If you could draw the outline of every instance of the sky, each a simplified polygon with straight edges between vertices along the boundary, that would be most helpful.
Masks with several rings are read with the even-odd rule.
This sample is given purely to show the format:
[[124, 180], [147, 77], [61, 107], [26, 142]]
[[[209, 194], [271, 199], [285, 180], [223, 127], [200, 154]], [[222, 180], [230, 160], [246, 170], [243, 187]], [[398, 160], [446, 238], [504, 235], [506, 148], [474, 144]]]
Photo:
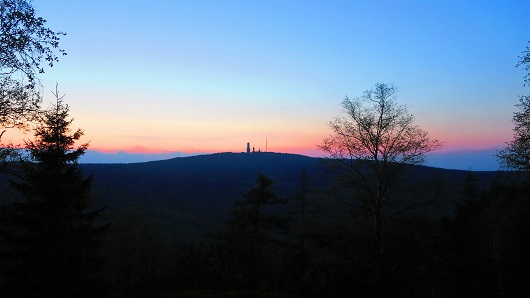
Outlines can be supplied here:
[[[493, 154], [512, 139], [512, 117], [519, 95], [528, 94], [530, 87], [523, 87], [524, 69], [515, 67], [530, 38], [530, 6], [527, 1], [436, 1], [432, 0], [356, 1], [273, 0], [269, 1], [90, 0], [33, 0], [33, 6], [51, 29], [68, 33], [61, 40], [61, 47], [69, 53], [41, 76], [45, 105], [52, 103], [56, 83], [75, 120], [72, 126], [85, 129], [84, 141], [90, 141], [90, 149], [98, 152], [90, 162], [97, 162], [102, 153], [158, 156], [245, 151], [247, 142], [257, 149], [317, 156], [326, 156], [316, 148], [331, 132], [326, 123], [342, 113], [340, 105], [343, 98], [360, 96], [377, 82], [393, 84], [398, 87], [398, 103], [407, 105], [420, 127], [429, 132], [430, 137], [443, 141], [445, 145], [427, 164], [440, 167], [485, 170], [499, 168]], [[15, 141], [32, 135], [21, 136], [12, 130], [2, 138]]]

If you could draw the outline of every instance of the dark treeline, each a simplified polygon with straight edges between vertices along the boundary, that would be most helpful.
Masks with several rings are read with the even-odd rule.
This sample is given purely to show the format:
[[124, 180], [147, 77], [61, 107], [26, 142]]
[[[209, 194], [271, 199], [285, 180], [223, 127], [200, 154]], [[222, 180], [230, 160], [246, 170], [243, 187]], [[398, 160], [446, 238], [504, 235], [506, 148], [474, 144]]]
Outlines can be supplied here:
[[[0, 222], [0, 291], [4, 297], [380, 297], [522, 297], [530, 294], [525, 282], [530, 273], [530, 224], [530, 183], [522, 173], [501, 172], [494, 178], [484, 173], [439, 170], [418, 166], [401, 167], [388, 192], [391, 198], [381, 211], [377, 235], [371, 207], [364, 194], [346, 178], [332, 175], [348, 165], [333, 159], [320, 160], [322, 167], [305, 170], [300, 156], [267, 153], [213, 155], [189, 159], [203, 175], [203, 183], [188, 179], [186, 191], [204, 193], [204, 188], [228, 181], [233, 183], [221, 188], [210, 188], [210, 196], [222, 198], [225, 192], [247, 185], [241, 196], [232, 198], [228, 210], [218, 207], [226, 202], [212, 199], [196, 202], [193, 208], [211, 209], [203, 216], [212, 216], [211, 224], [202, 229], [195, 229], [174, 219], [192, 214], [177, 211], [189, 202], [181, 198], [182, 193], [175, 193], [174, 200], [181, 203], [170, 208], [165, 199], [157, 203], [151, 195], [140, 192], [134, 197], [129, 192], [125, 197], [135, 204], [114, 203], [114, 209], [103, 212], [102, 206], [113, 201], [111, 197], [100, 197], [102, 190], [93, 191], [98, 173], [83, 173], [76, 162], [87, 146], [73, 147], [73, 142], [82, 135], [82, 131], [69, 133], [68, 107], [59, 102], [46, 113], [48, 120], [41, 124], [34, 141], [27, 146], [32, 158], [14, 163], [9, 185], [11, 192], [3, 192]], [[235, 159], [255, 170], [263, 169], [267, 173], [248, 178], [239, 166], [227, 171], [224, 158], [232, 165]], [[143, 165], [167, 176], [172, 171], [162, 165], [179, 165], [176, 160]], [[244, 179], [243, 184], [215, 178], [208, 168], [221, 176], [239, 173]], [[155, 216], [150, 212], [156, 204], [165, 214]], [[138, 171], [136, 179], [148, 179], [148, 173]], [[116, 181], [118, 188], [105, 194], [115, 194], [118, 189], [126, 190]], [[298, 172], [298, 177], [293, 181], [291, 172]], [[108, 172], [106, 180], [114, 181]], [[329, 170], [332, 161], [338, 162]]]
[[453, 216], [435, 217], [420, 211], [401, 214], [388, 219], [381, 232], [381, 264], [374, 263], [378, 257], [371, 229], [371, 223], [355, 216], [341, 216], [354, 213], [339, 205], [326, 203], [325, 192], [317, 191], [305, 182], [301, 183], [299, 192], [288, 199], [276, 197], [273, 181], [261, 174], [253, 187], [235, 203], [226, 225], [211, 235], [200, 240], [185, 242], [172, 240], [139, 210], [130, 210], [121, 214], [114, 222], [103, 250], [107, 261], [101, 273], [110, 286], [109, 293], [114, 297], [523, 297], [530, 293], [525, 281], [530, 273], [530, 259], [527, 253], [530, 248], [529, 224], [530, 204], [528, 183], [500, 175], [486, 190], [476, 187], [476, 176], [471, 172], [462, 183], [461, 193], [453, 198], [454, 212]]
[[[126, 206], [102, 214], [99, 205], [88, 208], [86, 204], [78, 211], [67, 209], [56, 211], [75, 215], [79, 220], [92, 214], [98, 221], [84, 221], [92, 233], [80, 233], [76, 224], [71, 225], [78, 234], [61, 237], [61, 233], [51, 233], [23, 265], [17, 268], [12, 254], [24, 255], [20, 247], [33, 248], [5, 238], [13, 225], [20, 225], [25, 213], [37, 220], [45, 214], [40, 208], [28, 213], [27, 205], [18, 203], [28, 201], [17, 199], [18, 217], [5, 217], [14, 206], [4, 202], [2, 221], [2, 265], [0, 287], [6, 297], [55, 297], [67, 294], [91, 297], [520, 297], [529, 295], [525, 280], [530, 273], [529, 240], [530, 185], [524, 175], [501, 171], [494, 180], [480, 173], [469, 172], [464, 178], [449, 171], [429, 173], [428, 168], [414, 167], [393, 188], [404, 204], [412, 197], [429, 202], [420, 208], [391, 214], [382, 225], [380, 243], [374, 242], [372, 221], [361, 205], [355, 205], [357, 192], [344, 187], [343, 181], [321, 184], [322, 175], [300, 168], [297, 186], [288, 193], [280, 187], [282, 176], [259, 174], [240, 198], [234, 198], [231, 210], [223, 215], [224, 221], [209, 229], [209, 233], [195, 231], [188, 226], [171, 223], [172, 212], [163, 217], [150, 215], [148, 205]], [[79, 185], [73, 197], [84, 198], [93, 176], [80, 176], [70, 169], [72, 185]], [[21, 228], [41, 231], [30, 220]], [[455, 177], [461, 177], [457, 184], [457, 191], [448, 191]], [[39, 249], [47, 247], [49, 255], [41, 260]], [[54, 252], [51, 243], [62, 243], [66, 246]], [[11, 183], [12, 187], [27, 189], [19, 183]], [[176, 237], [177, 234], [191, 235], [196, 237]], [[36, 289], [34, 293], [19, 289]], [[51, 279], [53, 271], [59, 277]], [[266, 158], [267, 154], [252, 156]]]

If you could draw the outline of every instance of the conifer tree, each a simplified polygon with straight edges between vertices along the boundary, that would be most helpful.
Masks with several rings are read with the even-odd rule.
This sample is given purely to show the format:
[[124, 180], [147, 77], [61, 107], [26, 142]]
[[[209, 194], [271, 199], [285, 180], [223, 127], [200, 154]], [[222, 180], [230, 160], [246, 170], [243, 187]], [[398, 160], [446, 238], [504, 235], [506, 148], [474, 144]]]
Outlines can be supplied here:
[[271, 259], [280, 257], [275, 249], [282, 244], [282, 238], [287, 229], [288, 218], [282, 215], [278, 207], [287, 203], [285, 199], [279, 198], [272, 189], [273, 181], [264, 174], [259, 174], [256, 185], [244, 194], [242, 199], [235, 202], [231, 214], [231, 218], [227, 223], [229, 227], [227, 239], [232, 248], [232, 252], [235, 256], [236, 270], [228, 275], [241, 277], [230, 282], [240, 289], [255, 289], [265, 287], [270, 284], [275, 275], [271, 271]]
[[18, 177], [11, 181], [12, 186], [24, 196], [25, 200], [13, 203], [6, 213], [7, 217], [4, 226], [5, 245], [3, 255], [7, 259], [5, 271], [6, 291], [17, 295], [34, 297], [69, 297], [98, 296], [94, 282], [100, 261], [97, 255], [98, 244], [108, 226], [95, 223], [103, 210], [90, 210], [89, 196], [92, 177], [84, 177], [78, 166], [78, 160], [88, 147], [87, 143], [75, 147], [75, 142], [81, 138], [83, 131], [79, 129], [72, 133], [70, 126], [73, 120], [69, 118], [69, 105], [64, 104], [56, 89], [56, 102], [51, 109], [45, 111], [35, 131], [35, 140], [25, 142], [28, 153], [27, 159], [21, 161]]
[[266, 243], [274, 242], [275, 236], [278, 236], [278, 232], [285, 228], [287, 222], [286, 218], [278, 214], [271, 213], [263, 210], [270, 206], [286, 204], [286, 200], [278, 198], [276, 194], [270, 189], [273, 185], [273, 181], [264, 174], [259, 174], [257, 181], [257, 185], [244, 194], [243, 198], [234, 203], [235, 207], [232, 211], [232, 218], [228, 223], [232, 231], [238, 234], [238, 238], [244, 238], [249, 247], [253, 251], [259, 251], [262, 245]]

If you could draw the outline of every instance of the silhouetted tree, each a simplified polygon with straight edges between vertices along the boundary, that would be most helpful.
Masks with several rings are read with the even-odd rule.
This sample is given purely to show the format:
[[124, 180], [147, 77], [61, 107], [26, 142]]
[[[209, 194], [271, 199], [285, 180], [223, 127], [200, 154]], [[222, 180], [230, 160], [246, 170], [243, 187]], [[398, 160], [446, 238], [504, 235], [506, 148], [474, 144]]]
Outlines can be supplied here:
[[283, 204], [286, 204], [286, 200], [278, 198], [276, 194], [271, 189], [273, 181], [263, 174], [259, 174], [257, 181], [257, 185], [246, 193], [241, 200], [235, 201], [234, 208], [231, 213], [233, 217], [227, 222], [231, 230], [244, 238], [252, 251], [259, 251], [262, 245], [276, 238], [278, 231], [285, 228], [286, 221], [285, 217], [266, 209], [271, 206]]
[[21, 83], [10, 78], [0, 77], [0, 128], [27, 128], [27, 122], [35, 119], [38, 113], [41, 100], [40, 92], [33, 88], [29, 88]]
[[530, 249], [530, 185], [529, 181], [524, 181], [516, 185], [511, 185], [501, 190], [508, 198], [509, 206], [502, 215], [504, 220], [501, 232], [500, 269], [503, 284], [506, 297], [521, 297], [530, 296], [530, 289], [525, 281], [530, 274], [530, 256], [528, 252]]
[[[10, 143], [11, 144], [2, 144], [0, 138], [0, 145], [3, 145], [0, 149], [0, 174], [5, 173], [9, 173], [13, 170], [12, 168], [13, 162], [16, 162], [20, 156], [18, 148], [17, 148]], [[1, 135], [0, 133], [0, 137], [1, 139]]]
[[524, 70], [528, 73], [524, 76], [524, 84], [525, 86], [529, 84], [530, 84], [530, 46], [527, 46], [525, 50], [523, 52], [524, 55], [523, 56], [519, 56], [520, 60], [519, 61], [516, 65], [516, 67], [523, 66]]
[[271, 188], [273, 185], [273, 181], [263, 174], [259, 174], [257, 181], [257, 185], [244, 194], [243, 198], [234, 203], [234, 208], [231, 213], [231, 218], [228, 222], [229, 228], [226, 237], [228, 241], [229, 245], [233, 245], [237, 264], [235, 270], [237, 275], [241, 276], [241, 288], [248, 289], [259, 288], [269, 280], [274, 278], [268, 270], [266, 262], [271, 260], [268, 257], [272, 256], [279, 257], [273, 253], [274, 248], [281, 244], [283, 236], [287, 227], [287, 218], [281, 215], [282, 210], [274, 209], [274, 206], [286, 204], [286, 200], [278, 198]]
[[498, 297], [499, 293], [496, 290], [496, 280], [494, 256], [492, 252], [490, 243], [494, 236], [491, 223], [493, 218], [491, 216], [494, 206], [492, 196], [486, 191], [478, 192], [476, 184], [476, 176], [470, 172], [462, 185], [461, 198], [456, 202], [456, 212], [449, 225], [449, 232], [454, 249], [453, 263], [454, 269], [453, 285], [452, 286], [453, 294], [450, 296], [461, 297]]
[[38, 109], [41, 98], [36, 86], [38, 82], [38, 74], [44, 73], [43, 63], [51, 66], [58, 61], [55, 51], [62, 55], [66, 55], [65, 51], [59, 48], [60, 38], [66, 33], [53, 31], [45, 26], [46, 20], [36, 15], [30, 1], [24, 0], [0, 0], [0, 127], [19, 127], [24, 125], [24, 120], [33, 117]]
[[35, 131], [35, 140], [25, 142], [29, 160], [21, 160], [18, 178], [12, 181], [12, 186], [26, 198], [23, 202], [16, 202], [5, 212], [8, 217], [4, 231], [5, 243], [3, 256], [9, 260], [6, 275], [7, 280], [5, 292], [24, 297], [95, 297], [100, 286], [95, 282], [101, 259], [97, 255], [100, 238], [108, 226], [96, 223], [102, 210], [90, 210], [89, 194], [92, 178], [83, 176], [78, 167], [78, 160], [89, 144], [83, 144], [75, 148], [75, 142], [81, 138], [83, 131], [79, 129], [72, 133], [69, 128], [73, 120], [68, 119], [69, 108], [55, 92], [56, 104], [50, 109], [45, 111]]
[[[495, 228], [491, 243], [495, 245], [493, 250], [497, 276], [497, 283], [502, 294], [515, 297], [528, 296], [530, 292], [527, 287], [522, 287], [524, 276], [528, 276], [529, 261], [528, 254], [522, 251], [528, 251], [530, 240], [528, 236], [527, 222], [530, 214], [528, 185], [528, 180], [523, 181], [518, 186], [513, 182], [511, 186], [499, 185], [492, 189], [491, 196], [496, 200], [492, 202], [507, 202], [508, 207], [501, 209], [495, 205], [492, 209], [498, 220], [491, 227]], [[496, 154], [502, 168], [520, 171], [530, 171], [530, 95], [521, 95], [517, 105], [518, 111], [514, 112], [512, 120], [515, 126], [513, 140], [507, 143], [507, 147]], [[530, 47], [527, 46], [515, 67], [523, 66], [526, 72], [524, 79], [524, 86], [530, 85]]]
[[395, 95], [397, 91], [396, 87], [378, 82], [372, 90], [366, 90], [362, 97], [354, 98], [346, 97], [341, 104], [346, 116], [336, 118], [329, 123], [333, 133], [328, 137], [318, 147], [330, 156], [328, 164], [348, 186], [354, 190], [353, 198], [356, 202], [347, 202], [350, 206], [361, 210], [370, 217], [376, 253], [375, 268], [375, 275], [380, 276], [380, 263], [382, 251], [381, 240], [381, 227], [383, 222], [394, 213], [398, 213], [424, 205], [409, 197], [409, 203], [401, 207], [396, 206], [397, 197], [392, 191], [398, 181], [404, 174], [409, 165], [418, 165], [424, 162], [426, 153], [436, 149], [442, 145], [440, 141], [429, 138], [427, 132], [420, 129], [415, 123], [414, 116], [408, 112], [406, 106], [397, 103]]
[[516, 106], [520, 111], [515, 112], [512, 121], [515, 125], [514, 130], [514, 140], [507, 143], [507, 147], [499, 152], [498, 152], [497, 156], [503, 169], [511, 169], [523, 171], [527, 171], [530, 170], [530, 96], [520, 96], [519, 102]]
[[164, 284], [166, 267], [170, 265], [169, 250], [168, 243], [153, 221], [148, 218], [139, 208], [128, 208], [125, 212], [114, 217], [113, 223], [106, 236], [107, 240], [104, 245], [105, 255], [108, 259], [104, 267], [105, 279], [111, 283], [112, 297], [160, 297], [162, 288]]
[[[519, 98], [519, 103], [515, 106], [519, 109], [514, 114], [512, 120], [515, 126], [514, 129], [514, 139], [506, 144], [509, 145], [504, 149], [498, 152], [497, 155], [501, 165], [505, 169], [512, 169], [522, 171], [530, 171], [530, 96], [521, 95]], [[526, 51], [523, 51], [524, 56], [518, 57], [521, 59], [516, 66], [524, 66], [524, 69], [528, 72], [524, 78], [524, 86], [530, 84], [530, 47], [526, 47]]]

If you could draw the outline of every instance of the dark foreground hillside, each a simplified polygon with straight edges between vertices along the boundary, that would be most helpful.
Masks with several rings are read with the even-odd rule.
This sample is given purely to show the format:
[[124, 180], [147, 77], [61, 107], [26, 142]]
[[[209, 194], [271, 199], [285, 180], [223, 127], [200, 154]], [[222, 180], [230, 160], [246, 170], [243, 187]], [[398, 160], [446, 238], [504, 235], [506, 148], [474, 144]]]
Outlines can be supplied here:
[[[106, 217], [102, 220], [111, 224], [100, 252], [105, 261], [98, 276], [107, 297], [522, 297], [529, 293], [526, 284], [530, 266], [528, 251], [530, 247], [530, 209], [528, 185], [517, 176], [508, 173], [455, 171], [426, 167], [413, 167], [394, 185], [395, 195], [405, 203], [413, 199], [425, 199], [431, 204], [386, 217], [379, 238], [374, 237], [372, 217], [359, 207], [355, 213], [352, 203], [360, 200], [335, 182], [334, 176], [323, 165], [322, 160], [298, 155], [270, 153], [221, 153], [151, 162], [130, 164], [81, 164], [84, 175], [93, 175], [92, 196], [95, 208], [106, 206]], [[0, 186], [2, 203], [16, 198], [3, 177]]]
[[[292, 198], [300, 191], [303, 183], [309, 192], [315, 193], [324, 191], [333, 185], [333, 175], [327, 171], [321, 159], [299, 155], [276, 153], [219, 153], [215, 154], [176, 158], [159, 161], [125, 164], [81, 164], [82, 171], [87, 175], [93, 175], [92, 195], [95, 206], [105, 206], [108, 214], [113, 215], [120, 214], [127, 210], [134, 210], [152, 218], [167, 230], [174, 230], [188, 234], [205, 232], [220, 228], [228, 217], [234, 201], [240, 199], [254, 184], [259, 173], [263, 173], [274, 181], [273, 190], [282, 198]], [[460, 189], [469, 171], [448, 170], [426, 167], [416, 167], [412, 180], [430, 176], [438, 180], [444, 193], [439, 202], [422, 211], [433, 214], [437, 217], [451, 214], [453, 210], [452, 201]], [[476, 172], [478, 187], [484, 190], [498, 173], [494, 172]], [[5, 182], [0, 182], [0, 189], [4, 195], [4, 201], [13, 194]], [[319, 204], [338, 204], [332, 200], [323, 199]], [[306, 179], [302, 183], [302, 172], [305, 172]], [[338, 209], [345, 207], [338, 205]]]
[[[82, 164], [81, 167], [85, 174], [94, 175], [93, 188], [93, 195], [98, 205], [107, 206], [107, 210], [112, 213], [118, 213], [128, 208], [143, 208], [145, 212], [167, 224], [184, 226], [194, 229], [204, 229], [217, 228], [228, 217], [234, 201], [240, 199], [254, 184], [259, 173], [263, 173], [274, 181], [273, 189], [280, 196], [286, 198], [295, 196], [302, 186], [302, 172], [304, 171], [307, 178], [305, 182], [307, 188], [314, 193], [333, 185], [332, 173], [327, 172], [320, 159], [292, 154], [270, 153], [218, 153], [220, 154], [203, 155], [142, 163], [122, 164]], [[458, 191], [468, 172], [464, 171], [438, 169], [419, 166], [414, 174], [419, 178], [429, 175], [439, 178], [448, 196]], [[486, 187], [496, 174], [495, 172], [478, 172], [480, 187]], [[433, 206], [434, 210], [451, 211], [447, 203], [441, 202], [439, 206]]]
[[195, 204], [200, 203], [211, 204], [211, 208], [218, 206], [224, 206], [238, 198], [255, 183], [258, 173], [263, 173], [275, 180], [275, 188], [281, 195], [287, 195], [299, 185], [301, 172], [305, 170], [310, 176], [321, 175], [319, 160], [299, 155], [266, 153], [241, 154], [229, 153], [219, 153], [221, 154], [204, 155], [141, 163], [125, 164], [85, 164], [81, 165], [83, 172], [94, 175], [94, 188], [100, 198], [104, 198], [109, 208], [122, 207], [128, 204], [155, 204], [160, 207], [181, 208], [188, 204]]
[[292, 154], [258, 153], [247, 154], [239, 153], [218, 153], [220, 154], [204, 155], [141, 163], [125, 164], [81, 164], [83, 172], [94, 175], [93, 194], [98, 203], [107, 206], [109, 212], [114, 213], [122, 211], [127, 208], [143, 208], [145, 212], [157, 218], [164, 218], [176, 225], [184, 225], [195, 228], [218, 227], [219, 223], [225, 220], [234, 201], [241, 198], [244, 193], [253, 186], [259, 173], [263, 173], [275, 181], [274, 189], [281, 197], [293, 196], [300, 186], [302, 170], [306, 172], [315, 185], [324, 185], [329, 179], [325, 175], [318, 159]]

